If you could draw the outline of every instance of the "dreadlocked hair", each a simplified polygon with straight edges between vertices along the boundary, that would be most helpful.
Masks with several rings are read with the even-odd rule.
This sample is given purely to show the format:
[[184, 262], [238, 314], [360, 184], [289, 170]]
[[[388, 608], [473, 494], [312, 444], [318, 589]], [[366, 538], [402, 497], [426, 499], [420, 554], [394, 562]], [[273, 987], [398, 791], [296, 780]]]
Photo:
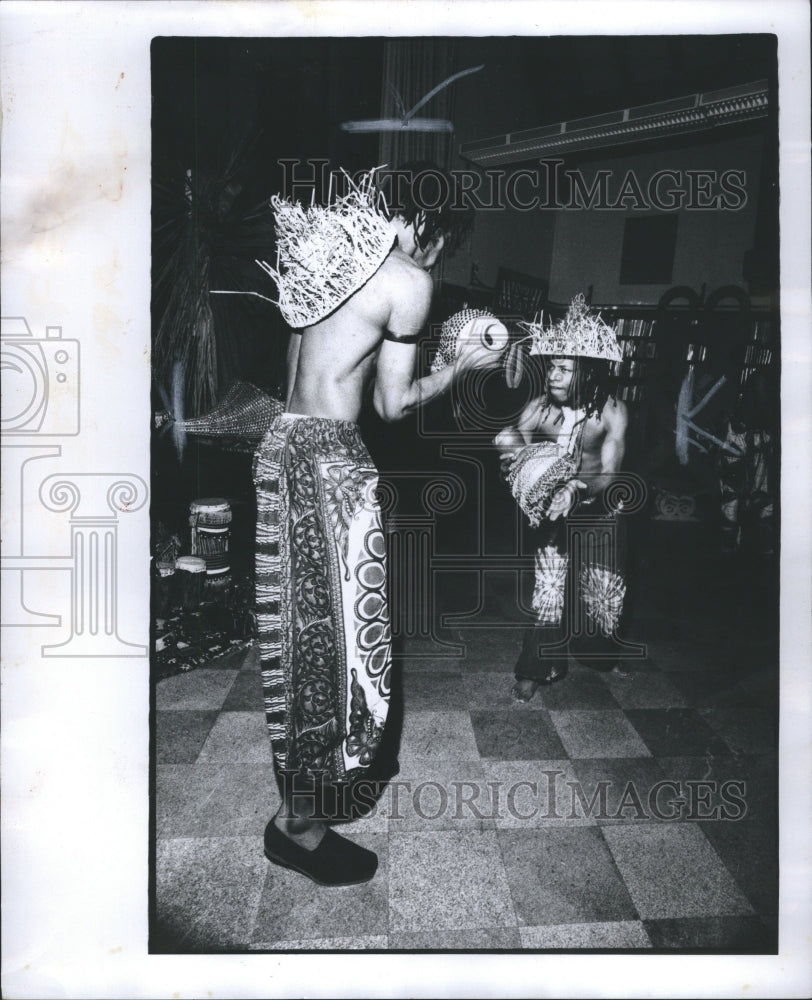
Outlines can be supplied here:
[[383, 173], [381, 180], [390, 218], [397, 216], [403, 218], [406, 224], [415, 228], [415, 236], [418, 246], [423, 250], [441, 237], [445, 238], [444, 252], [449, 256], [459, 248], [473, 227], [474, 217], [473, 207], [456, 205], [454, 194], [454, 179], [449, 173], [430, 160], [414, 160], [405, 163], [389, 174]]
[[584, 410], [586, 419], [601, 415], [608, 400], [615, 397], [615, 381], [611, 375], [609, 362], [602, 359], [584, 358], [573, 358], [575, 369], [570, 404], [572, 408]]

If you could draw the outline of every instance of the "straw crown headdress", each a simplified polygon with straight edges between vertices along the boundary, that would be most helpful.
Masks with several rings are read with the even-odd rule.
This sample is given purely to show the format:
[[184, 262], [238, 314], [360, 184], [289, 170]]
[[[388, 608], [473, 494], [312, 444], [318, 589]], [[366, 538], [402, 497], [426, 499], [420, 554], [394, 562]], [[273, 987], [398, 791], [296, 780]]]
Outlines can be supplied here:
[[540, 319], [536, 322], [521, 322], [519, 326], [528, 333], [531, 343], [529, 355], [594, 358], [612, 361], [622, 360], [622, 353], [614, 331], [598, 314], [590, 312], [583, 295], [578, 295], [571, 302], [566, 315], [562, 320], [545, 328]]
[[275, 195], [271, 199], [277, 235], [277, 259], [276, 268], [264, 261], [256, 261], [276, 282], [279, 295], [278, 305], [286, 322], [295, 329], [312, 325], [328, 316], [369, 280], [382, 264], [393, 247], [396, 236], [384, 213], [382, 196], [375, 185], [374, 170], [362, 175], [355, 183], [345, 173], [349, 186], [348, 193], [329, 200], [326, 206], [311, 204], [307, 209], [292, 200]]

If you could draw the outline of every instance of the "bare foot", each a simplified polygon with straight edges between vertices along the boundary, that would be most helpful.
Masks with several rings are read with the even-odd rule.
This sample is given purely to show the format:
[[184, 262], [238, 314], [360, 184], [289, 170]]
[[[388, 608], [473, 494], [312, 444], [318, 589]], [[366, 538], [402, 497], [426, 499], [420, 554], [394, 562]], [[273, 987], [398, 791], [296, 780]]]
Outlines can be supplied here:
[[512, 694], [515, 701], [522, 702], [527, 702], [532, 699], [540, 684], [533, 679], [524, 678], [518, 679], [512, 689]]

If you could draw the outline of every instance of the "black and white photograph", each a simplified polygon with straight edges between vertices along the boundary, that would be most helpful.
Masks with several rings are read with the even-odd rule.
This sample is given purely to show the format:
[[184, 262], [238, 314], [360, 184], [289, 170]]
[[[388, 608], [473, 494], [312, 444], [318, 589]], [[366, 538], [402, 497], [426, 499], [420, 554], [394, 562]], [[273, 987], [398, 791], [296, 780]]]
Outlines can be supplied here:
[[[735, 19], [712, 4], [627, 5], [509, 4], [503, 22], [483, 3], [294, 4], [140, 4], [68, 4], [75, 97], [22, 72], [41, 41], [26, 5], [10, 3], [9, 36], [30, 47], [5, 58], [3, 393], [5, 700], [4, 908], [17, 922], [3, 934], [7, 996], [411, 996], [682, 995], [806, 995], [810, 981], [795, 943], [809, 924], [809, 364], [809, 121], [807, 13], [791, 2]], [[20, 116], [45, 89], [52, 95], [40, 137], [22, 154]], [[96, 972], [62, 954], [105, 953]], [[43, 854], [30, 905], [20, 903]]]

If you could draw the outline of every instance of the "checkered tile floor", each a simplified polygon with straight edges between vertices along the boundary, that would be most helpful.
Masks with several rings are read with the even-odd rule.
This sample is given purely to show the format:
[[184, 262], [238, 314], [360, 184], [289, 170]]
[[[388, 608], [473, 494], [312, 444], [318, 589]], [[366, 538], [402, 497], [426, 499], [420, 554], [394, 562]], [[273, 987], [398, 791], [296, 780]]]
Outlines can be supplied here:
[[[341, 830], [380, 855], [378, 875], [366, 886], [320, 889], [303, 877], [267, 864], [262, 852], [262, 830], [279, 803], [261, 706], [260, 678], [256, 651], [157, 684], [155, 725], [155, 914], [152, 949], [174, 952], [295, 950], [678, 949], [771, 953], [777, 948], [777, 643], [745, 605], [732, 599], [723, 613], [695, 588], [678, 602], [662, 587], [641, 600], [629, 640], [647, 644], [646, 659], [628, 659], [609, 675], [572, 663], [569, 676], [522, 706], [509, 697], [519, 634], [496, 624], [446, 633], [464, 649], [456, 658], [427, 639], [406, 640], [401, 664], [404, 704], [397, 797], [390, 786], [374, 814]], [[716, 578], [717, 596], [731, 581]], [[679, 610], [665, 618], [662, 605]]]

